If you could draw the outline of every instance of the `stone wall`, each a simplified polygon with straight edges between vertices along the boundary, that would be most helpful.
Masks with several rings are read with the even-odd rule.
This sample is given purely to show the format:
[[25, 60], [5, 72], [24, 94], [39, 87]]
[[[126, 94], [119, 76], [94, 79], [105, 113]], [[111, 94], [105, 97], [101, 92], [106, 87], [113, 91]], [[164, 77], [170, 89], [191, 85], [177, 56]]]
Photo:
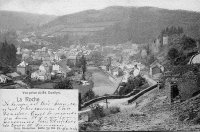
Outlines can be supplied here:
[[199, 76], [197, 76], [191, 71], [186, 73], [181, 77], [183, 78], [179, 78], [178, 81], [178, 87], [180, 91], [181, 100], [186, 100], [192, 97], [192, 95], [196, 92], [200, 90], [200, 89], [197, 84], [197, 79], [198, 79], [197, 77]]
[[171, 86], [172, 86], [171, 82], [176, 82], [176, 83], [178, 87], [180, 98], [182, 101], [190, 99], [190, 98], [194, 96], [193, 95], [199, 91], [200, 91], [199, 82], [200, 84], [200, 76], [198, 74], [194, 74], [194, 72], [192, 71], [190, 71], [184, 74], [180, 77], [175, 78], [175, 77], [170, 78], [166, 79], [165, 84], [165, 88], [169, 90], [167, 90], [168, 92], [168, 96], [170, 104], [172, 101], [171, 102], [172, 97], [171, 93], [172, 91]]

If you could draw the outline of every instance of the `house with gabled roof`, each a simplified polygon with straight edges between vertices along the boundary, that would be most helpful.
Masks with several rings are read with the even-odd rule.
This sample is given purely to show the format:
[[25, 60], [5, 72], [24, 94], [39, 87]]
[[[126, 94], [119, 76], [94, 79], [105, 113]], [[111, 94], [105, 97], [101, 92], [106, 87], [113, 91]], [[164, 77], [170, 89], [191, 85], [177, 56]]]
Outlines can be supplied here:
[[36, 71], [31, 74], [31, 79], [36, 80], [42, 80], [40, 81], [50, 80], [51, 78], [51, 74], [50, 73], [39, 70]]
[[17, 72], [23, 75], [27, 75], [26, 74], [28, 63], [27, 63], [24, 61], [21, 62], [21, 63], [17, 65]]
[[3, 74], [0, 74], [0, 83], [7, 83], [11, 81], [13, 80], [7, 76]]
[[150, 66], [150, 75], [153, 77], [161, 75], [164, 71], [164, 66], [156, 60], [156, 61], [153, 62]]

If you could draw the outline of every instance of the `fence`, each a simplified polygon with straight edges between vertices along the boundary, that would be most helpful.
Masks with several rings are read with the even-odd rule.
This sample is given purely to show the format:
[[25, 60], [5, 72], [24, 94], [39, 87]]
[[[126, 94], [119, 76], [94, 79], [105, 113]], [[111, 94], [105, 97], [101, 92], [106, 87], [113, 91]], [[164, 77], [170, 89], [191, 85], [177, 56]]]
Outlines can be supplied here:
[[140, 90], [137, 90], [139, 89], [133, 91], [130, 93], [126, 95], [121, 95], [123, 96], [116, 95], [104, 96], [96, 98], [84, 103], [81, 105], [81, 109], [85, 108], [92, 104], [97, 102], [100, 101], [107, 99], [119, 99], [128, 98], [134, 95], [135, 95], [132, 99], [128, 100], [128, 103], [131, 103], [132, 102], [147, 92], [157, 87], [159, 85], [157, 84], [154, 85], [145, 89], [140, 92]]

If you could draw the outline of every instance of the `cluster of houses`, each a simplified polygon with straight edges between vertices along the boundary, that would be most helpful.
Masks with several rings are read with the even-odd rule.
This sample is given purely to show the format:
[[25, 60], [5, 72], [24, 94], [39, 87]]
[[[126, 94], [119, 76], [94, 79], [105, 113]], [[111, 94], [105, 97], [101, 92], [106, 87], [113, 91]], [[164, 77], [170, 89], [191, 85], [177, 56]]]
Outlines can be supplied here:
[[[46, 47], [41, 48], [43, 49], [39, 49], [34, 52], [31, 52], [31, 54], [28, 54], [24, 53], [22, 56], [22, 60], [22, 62], [21, 63], [17, 65], [17, 72], [21, 74], [22, 75], [30, 75], [32, 80], [39, 80], [43, 81], [47, 80], [51, 80], [51, 77], [59, 74], [61, 76], [66, 77], [68, 71], [69, 72], [71, 70], [67, 64], [67, 63], [66, 59], [61, 59], [61, 55], [56, 53], [53, 53], [51, 49], [47, 49]], [[23, 58], [24, 54], [26, 54], [27, 55], [26, 59], [24, 56]]]
[[122, 80], [122, 82], [127, 82], [129, 77], [134, 77], [140, 74], [140, 70], [144, 69], [145, 67], [146, 66], [142, 64], [135, 61], [130, 62], [128, 59], [123, 59], [125, 58], [138, 53], [139, 51], [136, 46], [136, 49], [134, 44], [134, 49], [131, 50], [135, 52], [128, 52], [127, 54], [126, 50], [121, 52], [122, 53], [126, 52], [124, 53], [126, 54], [121, 54], [121, 56], [119, 56], [115, 54], [108, 54], [107, 58], [111, 58], [110, 63], [111, 64], [108, 69], [107, 66], [109, 59], [107, 59], [107, 64], [106, 62], [104, 66], [101, 66], [102, 69], [107, 72], [111, 75], [115, 77], [115, 78], [119, 77], [123, 77]]
[[21, 49], [19, 46], [17, 49], [17, 54], [21, 54], [22, 55], [22, 59], [21, 63], [17, 65], [17, 72], [21, 74], [22, 75], [30, 75], [31, 79], [34, 80], [39, 80], [43, 81], [47, 80], [51, 80], [52, 76], [59, 76], [66, 77], [68, 72], [72, 71], [71, 70], [70, 65], [69, 67], [68, 62], [72, 63], [75, 65], [78, 56], [82, 56], [83, 55], [86, 57], [88, 57], [92, 51], [86, 46], [75, 45], [71, 45], [69, 48], [63, 47], [62, 48], [55, 51], [46, 47], [41, 48], [34, 51], [27, 49]]
[[[43, 39], [37, 37], [38, 35], [37, 33], [37, 36], [35, 32], [29, 32], [25, 34], [24, 34], [20, 32], [19, 34], [18, 32], [18, 42], [27, 44], [36, 45], [47, 45], [45, 46], [50, 45], [52, 45], [52, 43], [48, 41], [46, 41]], [[44, 37], [43, 35], [42, 37]]]
[[45, 61], [35, 60], [31, 61], [33, 62], [28, 63], [23, 60], [18, 66], [17, 64], [17, 73], [19, 73], [21, 75], [30, 75], [31, 79], [34, 80], [39, 80], [43, 81], [47, 80], [51, 80], [52, 76], [58, 75], [61, 76], [66, 77], [68, 71], [69, 72], [72, 70], [66, 65], [68, 64], [64, 64], [64, 61], [67, 62], [64, 60], [57, 62], [50, 61], [44, 60]]

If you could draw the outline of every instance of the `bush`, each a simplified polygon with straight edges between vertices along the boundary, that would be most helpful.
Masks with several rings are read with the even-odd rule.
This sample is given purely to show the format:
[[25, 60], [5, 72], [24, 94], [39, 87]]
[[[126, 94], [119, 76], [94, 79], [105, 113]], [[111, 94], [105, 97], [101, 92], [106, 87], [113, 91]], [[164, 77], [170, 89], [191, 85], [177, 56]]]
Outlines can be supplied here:
[[115, 106], [110, 107], [106, 109], [103, 108], [103, 106], [101, 106], [98, 104], [94, 105], [96, 106], [91, 107], [92, 111], [90, 117], [89, 116], [89, 121], [92, 121], [103, 117], [111, 114], [115, 114], [119, 112], [120, 112], [120, 108]]
[[104, 109], [104, 113], [106, 117], [107, 116], [111, 114], [115, 114], [119, 112], [120, 112], [120, 108], [115, 106], [112, 106], [106, 109]]
[[144, 85], [146, 82], [147, 81], [143, 78], [141, 78], [143, 77], [139, 75], [133, 78], [129, 78], [127, 83], [123, 84], [120, 85], [122, 86], [119, 90], [119, 95], [124, 95], [128, 94], [134, 90], [135, 89], [140, 89], [140, 87]]
[[94, 94], [93, 90], [89, 89], [91, 90], [89, 90], [84, 94], [83, 98], [84, 102], [88, 101], [94, 98], [95, 98], [95, 92]]
[[71, 81], [72, 80], [66, 79], [64, 80], [63, 80], [55, 85], [54, 88], [55, 89], [73, 89], [73, 87]]
[[90, 116], [89, 121], [93, 121], [93, 120], [101, 118], [105, 116], [104, 110], [102, 105], [101, 107], [99, 104], [95, 104], [97, 105], [91, 107], [91, 111], [92, 111]]
[[170, 60], [173, 60], [179, 56], [179, 51], [175, 48], [171, 48], [168, 52], [168, 56]]
[[108, 108], [110, 112], [110, 114], [115, 114], [119, 112], [120, 112], [120, 108], [118, 107], [110, 107]]
[[191, 48], [195, 48], [196, 46], [196, 41], [194, 39], [187, 36], [183, 36], [183, 39], [182, 37], [181, 42], [183, 46], [183, 50], [186, 50]]
[[75, 76], [73, 75], [75, 74], [74, 71], [71, 70], [71, 71], [67, 73], [67, 77]]

